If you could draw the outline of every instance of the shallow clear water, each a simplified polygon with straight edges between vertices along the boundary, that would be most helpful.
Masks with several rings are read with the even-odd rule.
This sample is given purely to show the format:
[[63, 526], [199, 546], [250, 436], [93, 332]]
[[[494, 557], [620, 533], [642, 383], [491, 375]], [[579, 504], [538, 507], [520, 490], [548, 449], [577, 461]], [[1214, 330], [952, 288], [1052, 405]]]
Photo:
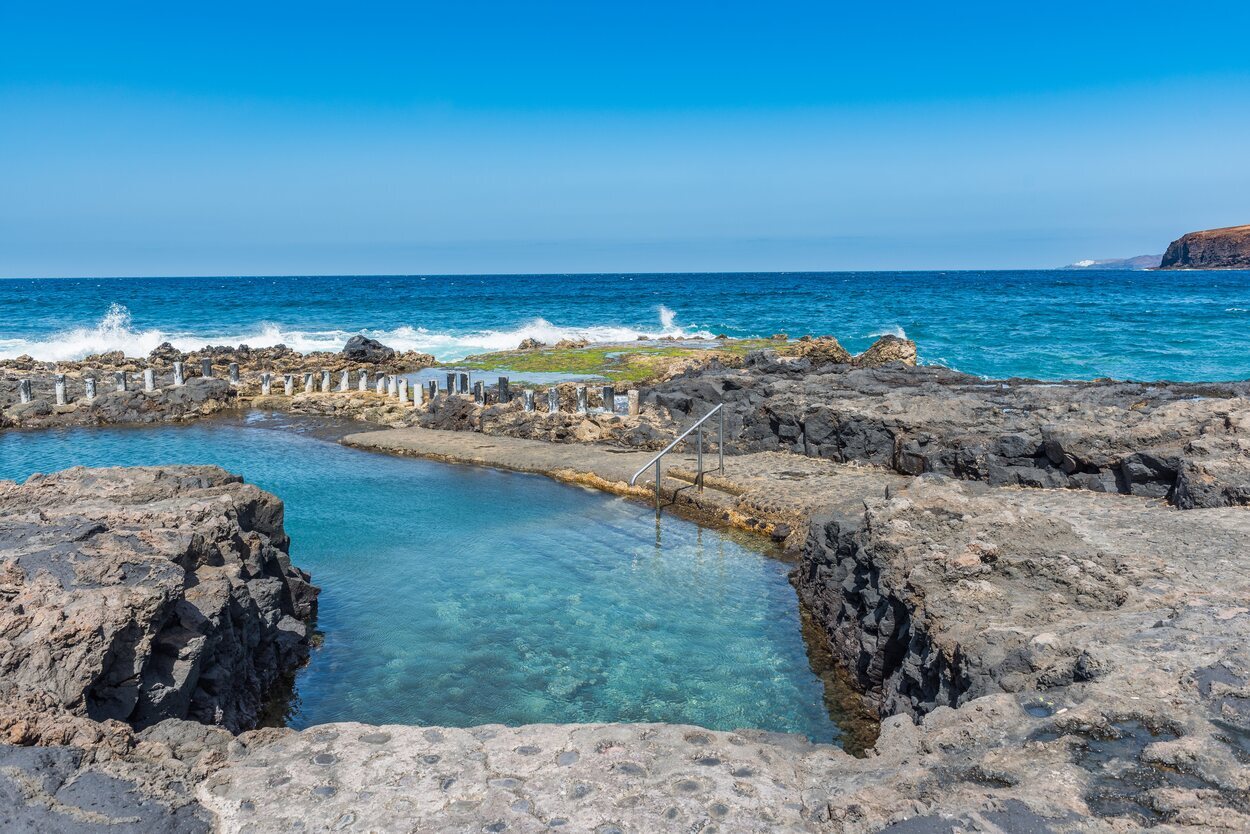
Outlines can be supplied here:
[[310, 571], [322, 591], [318, 624], [325, 641], [298, 676], [295, 727], [340, 720], [462, 726], [490, 723], [637, 721], [687, 722], [717, 729], [748, 727], [799, 733], [828, 742], [839, 733], [826, 711], [822, 683], [809, 667], [787, 565], [716, 532], [667, 516], [658, 528], [647, 506], [531, 476], [369, 454], [293, 432], [207, 421], [187, 427], [0, 432], [0, 477], [14, 479], [72, 466], [216, 463], [283, 498], [294, 563]]
[[79, 358], [88, 353], [119, 349], [140, 357], [167, 338], [186, 351], [211, 343], [263, 346], [281, 342], [298, 350], [338, 350], [350, 334], [363, 330], [397, 348], [422, 350], [446, 361], [484, 350], [510, 349], [529, 336], [548, 342], [582, 336], [595, 340], [632, 340], [637, 335], [834, 335], [853, 351], [863, 350], [881, 333], [905, 334], [917, 341], [922, 360], [985, 376], [1088, 379], [1103, 376], [1148, 380], [1221, 380], [1250, 378], [1250, 355], [1244, 338], [1250, 323], [1250, 271], [1121, 272], [1045, 271], [706, 274], [698, 275], [377, 276], [253, 278], [0, 280], [0, 308], [13, 313], [0, 319], [0, 358], [27, 353], [41, 359]]

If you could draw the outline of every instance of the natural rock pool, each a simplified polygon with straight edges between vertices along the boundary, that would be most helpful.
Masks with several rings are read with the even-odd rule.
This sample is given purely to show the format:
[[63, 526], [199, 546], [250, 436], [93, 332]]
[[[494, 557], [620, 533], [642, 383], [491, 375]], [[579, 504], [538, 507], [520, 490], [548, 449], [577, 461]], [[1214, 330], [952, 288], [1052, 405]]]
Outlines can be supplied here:
[[0, 432], [0, 478], [15, 479], [77, 465], [217, 464], [284, 498], [292, 558], [322, 589], [318, 627], [324, 639], [298, 677], [288, 723], [297, 727], [335, 721], [461, 726], [496, 723], [657, 721], [696, 724], [714, 729], [757, 728], [835, 741], [840, 735], [803, 642], [796, 595], [785, 577], [790, 566], [744, 541], [667, 516], [658, 525], [647, 506], [532, 476], [370, 454], [318, 439], [306, 431], [273, 430], [273, 420], [256, 415], [251, 423], [204, 422], [189, 426]]

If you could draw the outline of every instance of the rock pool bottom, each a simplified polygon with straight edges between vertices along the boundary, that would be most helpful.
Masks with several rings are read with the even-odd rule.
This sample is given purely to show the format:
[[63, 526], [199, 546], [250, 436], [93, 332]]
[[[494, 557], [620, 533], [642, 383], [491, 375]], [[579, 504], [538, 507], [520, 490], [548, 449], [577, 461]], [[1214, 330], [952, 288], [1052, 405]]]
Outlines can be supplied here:
[[840, 733], [802, 639], [796, 595], [786, 579], [789, 565], [727, 535], [667, 516], [657, 525], [647, 507], [532, 476], [369, 454], [300, 433], [233, 422], [178, 427], [0, 433], [0, 478], [18, 479], [75, 465], [217, 464], [284, 498], [293, 558], [322, 588], [318, 627], [325, 640], [299, 675], [288, 723], [296, 727], [339, 721], [470, 727], [490, 723], [671, 722], [721, 729], [750, 728], [802, 734], [819, 741], [836, 741]]

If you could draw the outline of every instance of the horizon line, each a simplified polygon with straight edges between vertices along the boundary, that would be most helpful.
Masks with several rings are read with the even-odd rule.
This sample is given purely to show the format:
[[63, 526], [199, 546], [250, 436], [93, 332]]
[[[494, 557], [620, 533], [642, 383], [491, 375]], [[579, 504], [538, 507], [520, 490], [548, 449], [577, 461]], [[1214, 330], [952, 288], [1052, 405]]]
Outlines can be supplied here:
[[[493, 278], [526, 277], [608, 277], [681, 275], [700, 276], [723, 275], [811, 275], [891, 273], [896, 274], [993, 272], [1046, 272], [1061, 271], [1077, 273], [1176, 271], [1157, 268], [1103, 268], [1066, 265], [1057, 267], [1006, 267], [910, 268], [763, 270], [718, 270], [574, 271], [465, 272], [409, 273], [315, 273], [309, 272], [265, 273], [142, 274], [120, 275], [0, 275], [0, 280], [145, 280], [153, 279], [192, 280], [226, 278], [455, 278], [470, 277]], [[1244, 271], [1191, 269], [1185, 271]]]

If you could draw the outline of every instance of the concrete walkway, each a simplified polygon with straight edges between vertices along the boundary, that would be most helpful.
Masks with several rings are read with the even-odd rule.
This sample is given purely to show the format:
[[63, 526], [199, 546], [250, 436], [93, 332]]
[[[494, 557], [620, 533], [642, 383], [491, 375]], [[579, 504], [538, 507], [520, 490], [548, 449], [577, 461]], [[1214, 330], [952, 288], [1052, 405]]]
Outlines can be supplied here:
[[[903, 484], [908, 478], [882, 469], [843, 464], [781, 452], [767, 452], [725, 457], [725, 474], [706, 472], [717, 463], [716, 454], [704, 453], [704, 490], [700, 492], [694, 487], [695, 455], [675, 452], [664, 457], [661, 484], [661, 506], [706, 521], [762, 533], [795, 548], [802, 543], [812, 513], [861, 514], [864, 498], [882, 495], [888, 486]], [[587, 486], [653, 503], [654, 499], [654, 470], [648, 470], [631, 489], [628, 479], [654, 456], [654, 451], [638, 451], [600, 444], [566, 444], [469, 432], [441, 431], [415, 427], [349, 434], [341, 441], [346, 445], [367, 450], [546, 475], [561, 481]]]

